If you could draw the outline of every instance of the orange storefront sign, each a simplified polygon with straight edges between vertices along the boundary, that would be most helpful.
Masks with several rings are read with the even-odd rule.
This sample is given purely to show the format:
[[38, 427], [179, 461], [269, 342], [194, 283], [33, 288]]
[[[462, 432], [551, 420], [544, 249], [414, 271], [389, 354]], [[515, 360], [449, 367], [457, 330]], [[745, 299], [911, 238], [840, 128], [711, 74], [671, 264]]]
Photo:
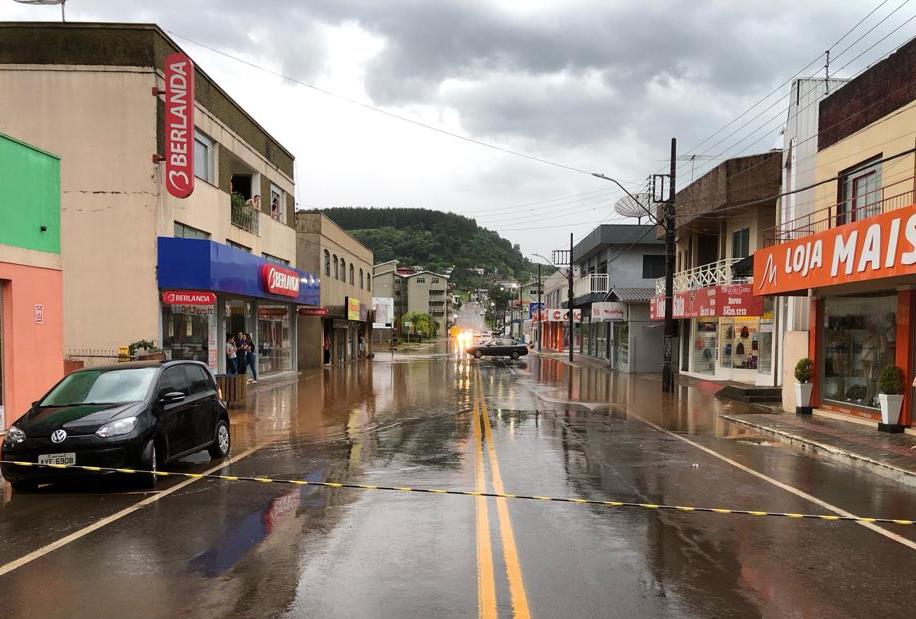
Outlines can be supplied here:
[[916, 204], [895, 210], [757, 251], [754, 258], [754, 295], [768, 295], [798, 291], [812, 288], [905, 275], [916, 274]]

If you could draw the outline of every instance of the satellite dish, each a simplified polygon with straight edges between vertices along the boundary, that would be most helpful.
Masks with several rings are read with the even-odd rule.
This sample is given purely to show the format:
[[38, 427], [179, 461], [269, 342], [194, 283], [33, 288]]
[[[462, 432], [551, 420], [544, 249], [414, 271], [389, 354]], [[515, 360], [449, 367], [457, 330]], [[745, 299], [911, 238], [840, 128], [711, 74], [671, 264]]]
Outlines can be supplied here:
[[637, 193], [633, 195], [638, 201], [638, 202], [629, 196], [625, 196], [616, 202], [614, 208], [615, 212], [620, 215], [626, 217], [634, 217], [639, 218], [649, 216], [652, 211], [653, 204], [651, 200], [651, 194], [647, 193]]

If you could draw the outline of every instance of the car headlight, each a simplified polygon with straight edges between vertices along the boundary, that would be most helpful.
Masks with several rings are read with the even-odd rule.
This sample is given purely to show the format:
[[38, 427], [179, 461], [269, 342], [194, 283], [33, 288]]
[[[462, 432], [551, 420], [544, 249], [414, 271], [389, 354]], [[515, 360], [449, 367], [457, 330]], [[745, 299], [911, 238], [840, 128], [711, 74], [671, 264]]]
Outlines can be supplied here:
[[96, 435], [102, 438], [105, 438], [122, 435], [130, 433], [136, 427], [137, 417], [129, 417], [127, 418], [117, 420], [104, 425], [96, 431]]
[[17, 426], [13, 425], [8, 430], [6, 438], [10, 443], [15, 444], [19, 444], [25, 441], [27, 437], [26, 433]]

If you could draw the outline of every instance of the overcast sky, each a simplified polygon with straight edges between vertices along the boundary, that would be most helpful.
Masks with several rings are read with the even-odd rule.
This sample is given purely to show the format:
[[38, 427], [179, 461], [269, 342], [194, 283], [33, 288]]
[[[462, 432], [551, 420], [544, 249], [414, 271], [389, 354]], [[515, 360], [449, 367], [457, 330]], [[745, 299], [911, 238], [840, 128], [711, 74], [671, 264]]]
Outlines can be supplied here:
[[[782, 144], [778, 129], [784, 118], [786, 86], [697, 149], [691, 148], [754, 104], [832, 46], [832, 72], [848, 77], [892, 51], [916, 32], [915, 9], [905, 0], [888, 0], [835, 47], [834, 43], [879, 4], [881, 0], [769, 0], [765, 2], [628, 0], [238, 0], [129, 2], [117, 0], [68, 0], [67, 20], [154, 22], [172, 33], [193, 59], [296, 156], [297, 201], [301, 207], [358, 206], [425, 207], [465, 214], [522, 246], [526, 254], [564, 247], [571, 231], [580, 239], [601, 221], [619, 220], [612, 208], [620, 192], [609, 183], [582, 173], [503, 153], [419, 127], [315, 91], [212, 51], [208, 47], [340, 95], [441, 129], [585, 171], [600, 171], [640, 187], [649, 173], [666, 170], [671, 136], [678, 137], [680, 153], [702, 155], [701, 160], [681, 162], [678, 173], [683, 181], [716, 163], [707, 157], [761, 152]], [[0, 20], [59, 20], [59, 6], [27, 6], [0, 0]], [[822, 58], [803, 74], [824, 75]]]

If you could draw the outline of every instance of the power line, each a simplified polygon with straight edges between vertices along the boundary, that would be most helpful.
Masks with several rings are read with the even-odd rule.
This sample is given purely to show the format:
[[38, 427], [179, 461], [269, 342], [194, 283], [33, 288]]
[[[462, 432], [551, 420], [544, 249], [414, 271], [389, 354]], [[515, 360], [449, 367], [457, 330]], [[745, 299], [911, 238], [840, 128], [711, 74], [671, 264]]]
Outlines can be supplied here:
[[255, 69], [300, 85], [322, 94], [403, 122], [470, 143], [507, 154], [566, 170], [586, 174], [591, 174], [586, 170], [486, 142], [413, 119], [325, 89], [285, 74], [249, 61], [229, 53], [205, 44], [170, 30], [164, 30], [170, 35]]

